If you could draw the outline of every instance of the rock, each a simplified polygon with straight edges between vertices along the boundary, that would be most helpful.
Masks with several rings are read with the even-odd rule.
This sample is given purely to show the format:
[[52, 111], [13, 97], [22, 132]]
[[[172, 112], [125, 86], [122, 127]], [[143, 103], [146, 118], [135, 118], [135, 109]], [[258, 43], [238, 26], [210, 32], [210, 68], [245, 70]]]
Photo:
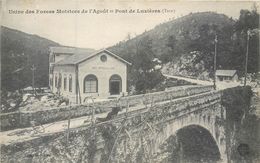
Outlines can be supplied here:
[[156, 70], [158, 70], [162, 68], [162, 66], [161, 65], [157, 65], [153, 68]]
[[23, 97], [23, 102], [27, 100], [29, 100], [27, 99], [33, 95], [31, 94], [24, 94]]
[[41, 101], [43, 102], [48, 100], [48, 96], [42, 96], [40, 100]]
[[35, 97], [31, 96], [33, 97], [29, 97], [27, 101], [30, 105], [31, 104], [35, 103]]
[[59, 105], [61, 106], [66, 106], [66, 103], [64, 102]]
[[7, 97], [9, 97], [13, 94], [11, 92], [7, 92]]
[[10, 104], [11, 107], [15, 107], [16, 105], [16, 103], [12, 102]]

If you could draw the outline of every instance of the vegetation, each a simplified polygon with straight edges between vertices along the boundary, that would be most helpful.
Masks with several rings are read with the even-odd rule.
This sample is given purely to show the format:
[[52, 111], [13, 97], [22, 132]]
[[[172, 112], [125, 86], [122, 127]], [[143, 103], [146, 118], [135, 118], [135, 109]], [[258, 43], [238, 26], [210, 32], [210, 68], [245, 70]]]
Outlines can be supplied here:
[[[243, 162], [253, 162], [253, 160], [257, 160], [259, 157], [259, 150], [258, 146], [259, 142], [259, 123], [260, 119], [254, 114], [251, 113], [255, 109], [251, 103], [251, 99], [253, 95], [252, 91], [250, 87], [235, 87], [237, 88], [227, 89], [223, 91], [222, 101], [222, 105], [226, 108], [226, 135], [227, 151], [228, 159], [238, 163]], [[258, 98], [260, 97], [255, 97]]]
[[26, 87], [32, 85], [32, 70], [31, 70], [33, 63], [36, 67], [35, 76], [35, 86], [40, 87], [48, 86], [48, 69], [49, 63], [48, 54], [49, 46], [58, 46], [59, 44], [36, 35], [32, 35], [28, 34], [15, 30], [5, 27], [1, 26], [1, 60], [2, 58], [1, 64], [1, 68], [2, 72], [1, 77], [2, 91], [12, 91]]
[[[136, 60], [136, 44], [141, 41], [145, 40], [147, 37], [152, 40], [151, 45], [151, 53], [156, 57], [160, 59], [164, 64], [169, 63], [180, 63], [177, 65], [178, 71], [184, 70], [188, 72], [193, 72], [192, 75], [197, 77], [206, 71], [212, 78], [215, 36], [217, 34], [218, 38], [217, 45], [217, 69], [233, 69], [238, 70], [241, 77], [244, 73], [244, 68], [246, 48], [246, 34], [249, 29], [256, 31], [251, 33], [249, 43], [249, 47], [248, 72], [253, 73], [258, 72], [259, 62], [259, 46], [259, 36], [257, 32], [259, 21], [259, 14], [254, 6], [252, 11], [246, 10], [241, 10], [239, 20], [234, 20], [224, 15], [211, 12], [195, 13], [158, 25], [153, 29], [131, 39], [121, 42], [109, 49], [118, 54], [120, 54], [134, 64], [133, 68], [135, 68]], [[187, 60], [188, 65], [183, 65], [182, 60]]]
[[134, 63], [132, 69], [132, 71], [131, 84], [135, 86], [137, 93], [146, 93], [147, 90], [151, 90], [152, 89], [163, 80], [163, 77], [160, 71], [160, 70], [155, 68], [156, 65], [155, 56], [152, 50], [152, 39], [148, 36], [146, 36], [136, 44], [136, 52], [134, 56], [133, 57]]
[[[127, 40], [123, 41], [107, 49], [120, 55], [133, 64], [129, 72], [129, 83], [137, 93], [143, 93], [157, 86], [163, 79], [160, 68], [155, 69], [157, 64], [175, 63], [182, 60], [183, 57], [192, 58], [192, 64], [183, 65], [180, 69], [190, 72], [195, 76], [205, 72], [212, 73], [213, 68], [214, 44], [215, 34], [218, 34], [218, 46], [217, 67], [225, 69], [237, 69], [241, 75], [244, 71], [243, 63], [245, 63], [247, 29], [255, 30], [250, 34], [249, 47], [248, 72], [254, 73], [258, 71], [259, 65], [259, 35], [257, 33], [259, 22], [259, 14], [254, 6], [252, 11], [246, 10], [241, 10], [239, 20], [234, 20], [224, 15], [211, 12], [193, 13], [165, 23], [159, 24], [153, 29], [133, 38], [128, 34]], [[36, 67], [36, 79], [35, 83], [37, 87], [48, 86], [48, 46], [58, 46], [59, 44], [35, 35], [31, 35], [5, 27], [1, 27], [2, 47], [2, 76], [1, 80], [2, 84], [2, 90], [13, 91], [31, 85], [32, 75], [31, 67], [34, 63]], [[163, 63], [158, 63], [157, 57]]]

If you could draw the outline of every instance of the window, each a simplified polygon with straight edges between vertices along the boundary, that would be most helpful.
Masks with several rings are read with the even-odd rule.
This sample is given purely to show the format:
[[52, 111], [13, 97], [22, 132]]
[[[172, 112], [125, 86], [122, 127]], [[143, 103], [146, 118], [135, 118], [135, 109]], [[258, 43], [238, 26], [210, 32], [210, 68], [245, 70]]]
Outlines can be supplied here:
[[72, 92], [72, 76], [70, 74], [69, 79], [69, 92]]
[[96, 76], [94, 75], [87, 75], [84, 80], [84, 93], [94, 93], [98, 92], [98, 81]]
[[106, 55], [102, 55], [100, 58], [102, 62], [106, 62], [107, 60], [107, 56]]
[[64, 76], [64, 80], [63, 84], [65, 85], [63, 85], [64, 87], [65, 92], [67, 88], [67, 78], [68, 77]]
[[49, 83], [50, 87], [53, 87], [53, 78], [51, 76], [50, 79]]
[[58, 83], [57, 75], [55, 75], [55, 87], [57, 87], [57, 81]]
[[59, 74], [58, 83], [57, 85], [58, 89], [61, 89], [61, 86], [62, 82], [61, 84], [62, 80], [62, 76], [63, 75]]

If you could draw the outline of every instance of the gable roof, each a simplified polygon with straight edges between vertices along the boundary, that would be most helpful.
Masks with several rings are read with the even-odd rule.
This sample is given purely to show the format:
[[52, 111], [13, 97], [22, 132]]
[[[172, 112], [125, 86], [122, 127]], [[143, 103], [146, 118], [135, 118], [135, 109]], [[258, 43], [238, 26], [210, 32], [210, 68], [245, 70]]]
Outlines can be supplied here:
[[216, 70], [216, 75], [219, 76], [228, 76], [233, 77], [236, 73], [238, 71], [234, 70]]
[[98, 51], [89, 51], [77, 49], [77, 51], [76, 49], [74, 54], [75, 55], [73, 55], [62, 60], [54, 64], [57, 65], [76, 65], [85, 61], [101, 53], [105, 52], [110, 55], [114, 57], [122, 62], [126, 63], [127, 64], [131, 65], [131, 63], [127, 61], [115, 54], [105, 49]]

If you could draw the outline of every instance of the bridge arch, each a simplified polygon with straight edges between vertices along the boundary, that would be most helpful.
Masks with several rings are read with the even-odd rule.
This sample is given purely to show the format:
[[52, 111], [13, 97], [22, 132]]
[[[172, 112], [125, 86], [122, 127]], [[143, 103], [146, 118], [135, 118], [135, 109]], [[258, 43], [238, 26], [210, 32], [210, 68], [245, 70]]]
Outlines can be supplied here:
[[[157, 153], [160, 149], [161, 145], [169, 140], [170, 137], [175, 136], [179, 137], [183, 141], [181, 142], [186, 142], [188, 141], [184, 139], [193, 139], [192, 134], [192, 133], [196, 133], [197, 134], [196, 139], [193, 140], [196, 141], [200, 141], [200, 133], [204, 133], [203, 139], [205, 139], [210, 143], [208, 144], [205, 142], [199, 145], [203, 145], [208, 148], [212, 148], [213, 150], [211, 154], [216, 156], [218, 157], [213, 157], [213, 160], [221, 160], [225, 162], [227, 160], [225, 140], [221, 141], [222, 140], [224, 136], [221, 132], [220, 130], [224, 130], [223, 127], [217, 126], [216, 125], [217, 118], [216, 114], [211, 114], [213, 110], [209, 110], [197, 114], [193, 113], [188, 116], [184, 116], [174, 120], [164, 123], [155, 136], [154, 143], [154, 149], [153, 153]], [[207, 155], [207, 151], [204, 150], [204, 155]], [[185, 135], [189, 135], [189, 137], [185, 137]], [[186, 151], [186, 153], [188, 152], [190, 151]]]
[[184, 162], [182, 161], [189, 162], [209, 162], [214, 163], [220, 160], [221, 158], [219, 149], [217, 144], [215, 140], [209, 131], [205, 128], [198, 125], [189, 125], [178, 130], [175, 135], [171, 135], [163, 144], [164, 150], [168, 151], [168, 161], [166, 162]]

